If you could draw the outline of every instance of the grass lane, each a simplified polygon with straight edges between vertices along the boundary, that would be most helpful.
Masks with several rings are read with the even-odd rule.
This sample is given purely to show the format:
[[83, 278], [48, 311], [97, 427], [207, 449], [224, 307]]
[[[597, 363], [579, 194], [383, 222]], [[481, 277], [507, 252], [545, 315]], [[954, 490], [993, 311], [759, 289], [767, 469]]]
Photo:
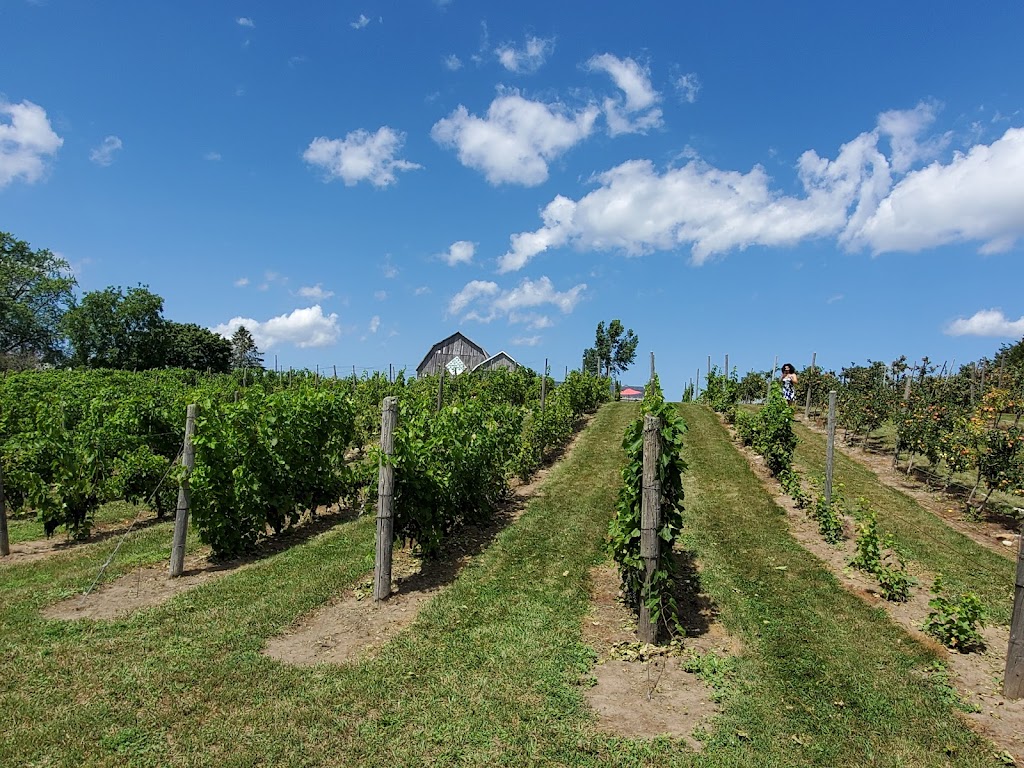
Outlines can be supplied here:
[[[906, 560], [914, 562], [933, 574], [941, 573], [953, 590], [975, 592], [984, 604], [992, 622], [1008, 625], [1012, 609], [1015, 566], [1013, 562], [983, 547], [945, 524], [942, 520], [919, 505], [914, 499], [882, 482], [873, 471], [837, 450], [834, 462], [834, 481], [843, 484], [846, 497], [852, 503], [862, 496], [877, 510], [880, 531], [894, 535], [896, 549]], [[794, 426], [799, 440], [795, 460], [802, 473], [824, 475], [825, 437], [795, 421]]]
[[773, 503], [743, 457], [734, 449], [716, 416], [702, 406], [681, 409], [691, 429], [686, 454], [689, 462], [687, 543], [700, 557], [704, 587], [718, 603], [725, 626], [742, 637], [749, 650], [740, 662], [740, 680], [706, 754], [710, 757], [725, 749], [728, 756], [720, 764], [747, 765], [909, 766], [992, 765], [993, 749], [957, 720], [947, 689], [924, 673], [936, 658], [887, 619], [883, 610], [872, 608], [844, 590], [819, 561], [799, 546], [788, 533], [784, 513]]

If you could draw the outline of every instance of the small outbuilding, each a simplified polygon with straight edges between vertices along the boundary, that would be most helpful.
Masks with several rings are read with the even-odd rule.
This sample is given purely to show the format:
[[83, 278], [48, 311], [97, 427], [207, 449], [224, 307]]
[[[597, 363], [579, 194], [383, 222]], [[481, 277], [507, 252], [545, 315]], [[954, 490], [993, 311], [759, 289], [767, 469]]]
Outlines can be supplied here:
[[506, 351], [502, 351], [479, 363], [473, 370], [493, 370], [502, 369], [515, 371], [519, 366], [518, 364]]
[[458, 375], [466, 371], [471, 371], [489, 358], [485, 349], [471, 340], [460, 332], [457, 332], [435, 344], [417, 367], [417, 376], [421, 377], [437, 374], [443, 367], [448, 375]]

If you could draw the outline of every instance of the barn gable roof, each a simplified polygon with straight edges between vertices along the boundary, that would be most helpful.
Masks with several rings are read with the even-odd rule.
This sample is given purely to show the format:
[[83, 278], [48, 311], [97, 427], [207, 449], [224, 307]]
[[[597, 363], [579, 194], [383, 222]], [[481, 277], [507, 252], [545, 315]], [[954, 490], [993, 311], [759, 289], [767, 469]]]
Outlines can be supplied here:
[[460, 338], [466, 343], [479, 351], [482, 357], [487, 358], [488, 354], [484, 348], [474, 342], [459, 331], [457, 331], [448, 337], [434, 344], [417, 367], [417, 372], [421, 371], [431, 358], [439, 351], [443, 349], [457, 339]]
[[518, 367], [518, 362], [510, 355], [503, 350], [489, 357], [488, 357], [476, 365], [473, 370], [485, 368], [490, 364], [502, 358], [506, 359]]

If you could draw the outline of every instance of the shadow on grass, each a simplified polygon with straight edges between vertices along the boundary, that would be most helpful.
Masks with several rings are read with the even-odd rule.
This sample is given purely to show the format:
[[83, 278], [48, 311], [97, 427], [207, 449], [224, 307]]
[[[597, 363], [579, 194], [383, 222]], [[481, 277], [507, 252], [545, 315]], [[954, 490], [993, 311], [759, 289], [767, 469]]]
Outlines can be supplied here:
[[699, 637], [707, 633], [713, 623], [718, 622], [719, 608], [703, 590], [695, 553], [687, 550], [675, 550], [674, 555], [674, 563], [677, 576], [674, 596], [679, 610], [679, 619], [687, 637]]
[[355, 520], [361, 515], [361, 507], [344, 507], [340, 504], [321, 512], [307, 512], [295, 525], [284, 530], [280, 533], [268, 536], [260, 540], [253, 551], [244, 555], [230, 558], [217, 558], [211, 555], [201, 566], [184, 569], [183, 575], [193, 575], [208, 572], [231, 570], [247, 564], [259, 561], [288, 550], [328, 531], [338, 525]]

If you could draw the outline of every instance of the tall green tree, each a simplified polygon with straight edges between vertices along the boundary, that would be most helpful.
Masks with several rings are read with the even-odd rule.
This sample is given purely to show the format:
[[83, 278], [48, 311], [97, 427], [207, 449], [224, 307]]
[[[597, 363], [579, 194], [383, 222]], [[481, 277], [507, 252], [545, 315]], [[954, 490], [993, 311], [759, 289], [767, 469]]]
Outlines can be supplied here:
[[33, 250], [27, 242], [18, 239], [6, 232], [0, 232], [0, 367], [31, 365], [41, 362], [56, 362], [62, 355], [61, 321], [74, 300], [73, 289], [76, 284], [67, 261], [46, 249]]
[[70, 359], [73, 365], [94, 368], [113, 368], [129, 370], [140, 370], [164, 366], [166, 357], [165, 321], [162, 316], [163, 299], [150, 291], [147, 286], [139, 285], [124, 292], [119, 286], [86, 293], [79, 304], [71, 308], [65, 315], [63, 325], [72, 349]]
[[596, 376], [600, 374], [600, 362], [596, 348], [588, 348], [584, 350], [583, 357], [582, 368], [584, 373], [588, 373]]
[[233, 335], [230, 343], [232, 348], [231, 357], [231, 365], [232, 369], [253, 368], [263, 368], [263, 356], [258, 348], [252, 335], [244, 326], [240, 326]]
[[606, 326], [603, 321], [599, 322], [596, 329], [594, 347], [584, 351], [584, 365], [587, 366], [588, 356], [591, 361], [596, 357], [599, 375], [613, 376], [626, 370], [635, 361], [638, 338], [632, 329], [625, 329], [620, 320], [614, 319]]
[[164, 364], [170, 367], [186, 368], [204, 371], [208, 370], [219, 373], [226, 373], [231, 370], [232, 342], [213, 332], [194, 323], [184, 324], [165, 320], [164, 333], [166, 354]]

